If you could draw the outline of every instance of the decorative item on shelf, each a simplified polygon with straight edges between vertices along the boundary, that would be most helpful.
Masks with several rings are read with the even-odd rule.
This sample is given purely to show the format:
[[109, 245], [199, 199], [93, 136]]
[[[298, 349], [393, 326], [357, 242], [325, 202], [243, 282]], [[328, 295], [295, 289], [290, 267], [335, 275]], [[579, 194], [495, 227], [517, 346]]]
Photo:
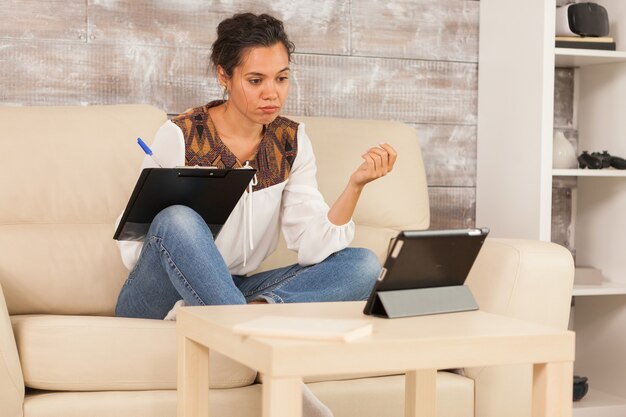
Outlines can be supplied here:
[[598, 158], [592, 154], [589, 154], [588, 151], [583, 151], [578, 157], [579, 167], [582, 169], [586, 168], [591, 169], [602, 169], [602, 161]]
[[601, 285], [603, 281], [603, 277], [602, 272], [600, 269], [589, 266], [576, 266], [575, 268], [574, 285]]
[[626, 160], [620, 157], [610, 155], [606, 150], [601, 153], [597, 152], [592, 153], [592, 156], [596, 156], [598, 158], [602, 160], [602, 168], [606, 168], [611, 167], [621, 170], [626, 169]]
[[553, 168], [558, 169], [574, 169], [578, 167], [578, 164], [574, 147], [567, 139], [562, 131], [555, 131], [553, 138]]
[[578, 401], [582, 399], [587, 393], [589, 389], [588, 378], [583, 376], [574, 376], [573, 383], [573, 401]]
[[581, 155], [579, 155], [577, 159], [580, 168], [599, 169], [608, 168], [612, 167], [616, 169], [622, 170], [626, 169], [626, 159], [619, 157], [610, 155], [608, 151], [588, 153], [588, 151], [583, 151]]

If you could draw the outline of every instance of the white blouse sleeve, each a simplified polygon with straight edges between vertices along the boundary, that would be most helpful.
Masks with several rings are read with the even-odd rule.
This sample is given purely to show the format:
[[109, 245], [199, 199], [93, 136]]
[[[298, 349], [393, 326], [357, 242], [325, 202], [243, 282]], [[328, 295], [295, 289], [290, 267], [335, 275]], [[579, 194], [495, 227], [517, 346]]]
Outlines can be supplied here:
[[282, 231], [289, 249], [297, 251], [299, 264], [304, 266], [319, 263], [331, 254], [343, 249], [349, 245], [354, 236], [355, 226], [352, 220], [343, 225], [335, 225], [329, 221], [327, 216], [329, 209], [317, 187], [315, 158], [310, 140], [304, 131], [304, 125], [300, 124], [298, 130], [298, 142], [297, 155], [291, 170], [290, 175], [283, 193], [282, 210]]
[[[185, 153], [184, 138], [181, 129], [170, 121], [166, 121], [159, 129], [156, 134], [153, 143], [149, 146], [153, 152], [153, 157], [146, 156], [143, 161], [141, 169], [157, 167], [170, 167], [183, 166], [185, 163]], [[143, 245], [143, 241], [116, 241], [120, 250], [122, 261], [128, 270], [132, 270], [136, 264], [141, 252]], [[115, 222], [116, 229], [121, 219], [122, 213]]]

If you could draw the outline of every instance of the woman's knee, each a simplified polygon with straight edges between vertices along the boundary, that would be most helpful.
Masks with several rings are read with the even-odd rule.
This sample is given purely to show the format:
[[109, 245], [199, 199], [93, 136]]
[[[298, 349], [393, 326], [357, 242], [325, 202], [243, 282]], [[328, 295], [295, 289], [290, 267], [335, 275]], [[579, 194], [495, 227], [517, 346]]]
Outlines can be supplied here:
[[372, 250], [365, 248], [346, 248], [350, 251], [349, 254], [353, 259], [353, 261], [357, 267], [359, 269], [365, 274], [369, 275], [373, 275], [377, 277], [380, 272], [381, 266], [377, 256]]
[[341, 252], [345, 252], [344, 256], [348, 257], [349, 262], [352, 266], [352, 283], [359, 292], [358, 297], [360, 299], [365, 299], [369, 294], [374, 285], [374, 284], [380, 273], [381, 267], [379, 260], [375, 253], [369, 249], [365, 248], [347, 248]]
[[160, 211], [155, 217], [150, 228], [150, 234], [157, 235], [162, 235], [169, 231], [176, 231], [176, 233], [185, 233], [189, 234], [198, 232], [199, 228], [206, 227], [206, 224], [200, 215], [192, 209], [183, 205], [172, 205]]
[[168, 224], [184, 224], [190, 221], [195, 221], [199, 217], [200, 217], [198, 213], [189, 207], [182, 205], [173, 205], [165, 208], [158, 213], [153, 220], [153, 223]]

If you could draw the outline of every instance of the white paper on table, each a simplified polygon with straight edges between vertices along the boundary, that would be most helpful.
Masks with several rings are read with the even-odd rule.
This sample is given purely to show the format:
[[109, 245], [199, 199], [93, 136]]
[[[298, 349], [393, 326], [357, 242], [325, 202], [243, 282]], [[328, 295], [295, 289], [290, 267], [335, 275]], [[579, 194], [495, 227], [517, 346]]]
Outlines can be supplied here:
[[271, 337], [298, 339], [329, 340], [349, 342], [372, 333], [372, 324], [366, 320], [354, 319], [315, 318], [301, 317], [267, 316], [261, 316], [261, 317], [237, 324], [233, 328], [234, 333], [248, 336]]

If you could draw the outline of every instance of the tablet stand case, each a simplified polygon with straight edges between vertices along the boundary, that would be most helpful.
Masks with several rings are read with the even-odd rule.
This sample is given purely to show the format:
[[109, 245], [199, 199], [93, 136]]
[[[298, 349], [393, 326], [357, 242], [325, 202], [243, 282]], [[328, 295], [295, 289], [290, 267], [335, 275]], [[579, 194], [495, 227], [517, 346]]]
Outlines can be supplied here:
[[486, 237], [489, 232], [487, 228], [473, 229], [411, 231], [402, 231], [392, 243], [381, 274], [364, 310], [365, 314], [370, 314], [380, 317], [393, 318], [477, 310], [478, 306], [469, 288], [464, 283]]
[[469, 288], [465, 285], [456, 286], [438, 287], [398, 290], [384, 291], [377, 291], [372, 310], [372, 314], [380, 317], [393, 318], [456, 312], [473, 310], [477, 310], [478, 306]]

